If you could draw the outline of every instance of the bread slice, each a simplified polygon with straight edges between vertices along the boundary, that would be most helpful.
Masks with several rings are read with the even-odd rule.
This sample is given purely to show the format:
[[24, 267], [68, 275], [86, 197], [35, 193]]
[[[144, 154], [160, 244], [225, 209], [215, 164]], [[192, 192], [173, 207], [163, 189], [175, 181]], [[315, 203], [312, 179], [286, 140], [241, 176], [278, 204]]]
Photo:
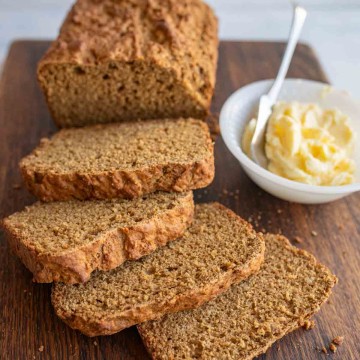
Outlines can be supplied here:
[[24, 211], [16, 213], [2, 221], [10, 243], [15, 252], [34, 275], [34, 280], [38, 282], [62, 281], [68, 283], [76, 283], [88, 280], [92, 271], [96, 269], [109, 270], [118, 266], [126, 260], [135, 260], [151, 252], [183, 234], [192, 221], [194, 209], [193, 197], [191, 192], [185, 193], [159, 193], [151, 194], [146, 197], [132, 200], [117, 199], [109, 200], [80, 201], [76, 200], [67, 202], [37, 203], [28, 207]]
[[171, 242], [166, 246], [135, 262], [128, 262], [114, 270], [107, 272], [96, 272], [87, 283], [78, 285], [55, 284], [52, 293], [52, 302], [57, 315], [73, 328], [79, 330], [88, 336], [109, 335], [138, 323], [161, 317], [165, 314], [196, 307], [222, 293], [233, 283], [239, 282], [258, 270], [263, 260], [264, 252], [264, 241], [261, 235], [256, 234], [250, 225], [232, 212], [219, 204], [210, 204], [196, 205], [194, 222], [182, 238]]
[[326, 267], [318, 263], [314, 257], [306, 252], [291, 246], [287, 239], [278, 235], [265, 235], [266, 247], [265, 260], [260, 271], [243, 282], [233, 286], [224, 294], [200, 308], [166, 316], [159, 320], [149, 322], [139, 325], [138, 329], [145, 344], [153, 359], [214, 359], [218, 360], [227, 359], [249, 360], [263, 353], [278, 339], [302, 325], [303, 322], [319, 310], [320, 305], [329, 297], [332, 288], [337, 280]]
[[144, 122], [98, 125], [76, 129], [66, 129], [57, 133], [49, 140], [43, 140], [39, 147], [21, 161], [20, 166], [26, 185], [31, 192], [43, 201], [67, 200], [73, 198], [81, 199], [132, 198], [159, 190], [181, 192], [204, 187], [210, 184], [214, 176], [214, 161], [213, 146], [208, 127], [203, 121], [191, 119], [179, 119], [177, 120], [157, 120]]
[[200, 0], [154, 0], [148, 1], [78, 0], [66, 18], [59, 35], [38, 65], [38, 80], [44, 92], [53, 117], [58, 126], [63, 127], [84, 126], [96, 123], [115, 122], [129, 120], [174, 117], [190, 117], [203, 118], [208, 112], [215, 85], [218, 40], [217, 35], [217, 20], [211, 8]]

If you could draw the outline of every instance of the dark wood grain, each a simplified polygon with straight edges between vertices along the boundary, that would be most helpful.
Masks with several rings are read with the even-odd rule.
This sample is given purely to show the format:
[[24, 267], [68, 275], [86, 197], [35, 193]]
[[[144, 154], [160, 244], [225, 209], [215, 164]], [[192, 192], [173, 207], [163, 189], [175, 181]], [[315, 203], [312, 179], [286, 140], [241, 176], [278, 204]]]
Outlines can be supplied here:
[[[264, 192], [250, 181], [231, 154], [227, 150], [219, 137], [216, 142], [216, 179], [208, 189], [195, 192], [198, 202], [218, 200], [252, 222], [256, 228], [274, 232], [281, 232], [291, 239], [299, 235], [304, 241], [297, 246], [310, 251], [337, 274], [340, 280], [330, 300], [315, 317], [316, 327], [312, 331], [299, 330], [287, 336], [272, 347], [261, 359], [322, 359], [326, 356], [318, 351], [323, 345], [327, 346], [332, 338], [338, 335], [345, 335], [345, 340], [334, 357], [338, 359], [360, 359], [360, 233], [360, 193], [334, 203], [318, 206], [305, 206], [281, 201]], [[0, 359], [149, 359], [134, 327], [109, 337], [88, 338], [69, 328], [56, 318], [50, 304], [50, 285], [32, 284], [31, 275], [10, 252], [1, 233], [0, 249]], [[22, 187], [17, 165], [20, 158], [32, 150], [42, 137], [53, 133], [55, 129], [36, 82], [35, 71], [37, 62], [49, 44], [48, 42], [32, 41], [20, 41], [13, 44], [4, 67], [0, 90], [0, 217], [5, 216], [33, 202], [34, 198]], [[275, 76], [284, 47], [281, 43], [245, 42], [221, 42], [217, 86], [213, 104], [213, 111], [218, 112], [226, 98], [236, 89], [250, 82]], [[288, 76], [327, 81], [325, 76], [313, 52], [308, 46], [299, 45]], [[317, 236], [312, 236], [312, 231], [317, 231]]]

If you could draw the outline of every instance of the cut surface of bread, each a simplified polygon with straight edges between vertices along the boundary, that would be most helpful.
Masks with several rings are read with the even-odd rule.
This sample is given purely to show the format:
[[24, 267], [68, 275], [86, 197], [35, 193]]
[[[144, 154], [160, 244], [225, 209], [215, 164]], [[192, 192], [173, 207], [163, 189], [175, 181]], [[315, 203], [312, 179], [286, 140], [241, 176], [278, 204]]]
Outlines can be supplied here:
[[217, 58], [217, 20], [211, 9], [202, 0], [132, 0], [124, 1], [102, 0], [78, 0], [66, 18], [59, 35], [38, 65], [38, 80], [44, 92], [53, 117], [59, 127], [69, 127], [128, 120], [174, 117], [192, 117], [203, 118], [208, 112], [214, 89]]
[[304, 321], [319, 310], [320, 305], [327, 300], [337, 279], [326, 267], [318, 263], [314, 257], [306, 252], [291, 246], [287, 239], [281, 236], [267, 234], [265, 238], [266, 249], [265, 254], [265, 260], [259, 272], [239, 284], [232, 286], [227, 292], [201, 307], [196, 309], [168, 315], [156, 321], [151, 321], [138, 326], [139, 331], [146, 346], [153, 359], [204, 359], [211, 360], [234, 359], [249, 360], [263, 353], [278, 339], [301, 326]]
[[65, 202], [37, 203], [20, 212], [13, 214], [2, 222], [8, 236], [8, 240], [15, 252], [34, 275], [34, 280], [38, 282], [62, 281], [68, 283], [78, 283], [88, 280], [92, 271], [96, 269], [109, 270], [118, 266], [127, 260], [135, 260], [149, 253], [182, 235], [191, 223], [193, 216], [194, 206], [192, 193], [162, 193], [151, 194], [146, 197], [129, 200], [120, 199], [83, 201], [75, 200]]
[[263, 260], [264, 252], [264, 241], [261, 235], [257, 234], [249, 224], [221, 205], [214, 202], [214, 204], [195, 205], [195, 214], [193, 223], [183, 237], [169, 243], [155, 252], [134, 262], [127, 262], [122, 266], [108, 272], [95, 272], [87, 283], [76, 285], [54, 284], [52, 292], [52, 301], [56, 314], [70, 326], [89, 336], [112, 334], [132, 325], [160, 317], [165, 314], [196, 307], [225, 291], [231, 284], [239, 282], [258, 270]]
[[19, 163], [26, 185], [31, 192], [43, 201], [67, 200], [73, 198], [80, 199], [132, 198], [156, 191], [173, 191], [180, 192], [204, 187], [210, 184], [214, 176], [214, 154], [213, 145], [207, 125], [200, 120], [188, 119], [179, 119], [175, 120], [162, 120], [89, 126], [89, 127], [62, 130], [49, 139], [44, 139], [34, 151]]

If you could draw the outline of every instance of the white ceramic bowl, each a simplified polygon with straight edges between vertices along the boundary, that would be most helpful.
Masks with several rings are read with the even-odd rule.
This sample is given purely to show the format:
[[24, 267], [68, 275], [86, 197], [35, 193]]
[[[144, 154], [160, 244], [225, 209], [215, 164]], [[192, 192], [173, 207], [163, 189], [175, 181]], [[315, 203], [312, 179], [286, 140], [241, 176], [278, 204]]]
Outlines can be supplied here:
[[272, 84], [273, 80], [265, 80], [252, 83], [238, 90], [230, 96], [223, 106], [220, 115], [220, 124], [221, 134], [227, 147], [239, 161], [244, 170], [253, 181], [266, 191], [282, 199], [294, 202], [312, 204], [330, 202], [360, 190], [360, 104], [356, 101], [346, 92], [333, 88], [328, 92], [324, 90], [327, 84], [308, 80], [296, 79], [287, 79], [283, 86], [279, 99], [285, 101], [314, 102], [323, 108], [338, 108], [350, 117], [353, 130], [358, 134], [353, 155], [356, 163], [356, 183], [340, 186], [322, 186], [310, 185], [286, 179], [270, 172], [255, 163], [245, 155], [241, 148], [241, 139], [244, 128], [255, 112], [261, 95], [267, 93]]

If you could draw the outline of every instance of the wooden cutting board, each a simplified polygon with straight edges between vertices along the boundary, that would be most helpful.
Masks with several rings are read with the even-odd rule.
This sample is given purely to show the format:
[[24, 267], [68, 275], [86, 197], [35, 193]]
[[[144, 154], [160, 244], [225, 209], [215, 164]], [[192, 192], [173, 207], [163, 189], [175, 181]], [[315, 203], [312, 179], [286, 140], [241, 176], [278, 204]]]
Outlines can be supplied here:
[[[309, 331], [299, 329], [275, 344], [261, 359], [323, 359], [327, 356], [318, 350], [327, 345], [335, 336], [344, 335], [346, 340], [333, 357], [339, 359], [360, 359], [360, 193], [330, 204], [313, 206], [294, 204], [279, 200], [266, 193], [252, 183], [226, 148], [219, 136], [216, 142], [216, 179], [210, 187], [196, 192], [196, 201], [219, 201], [253, 223], [256, 228], [276, 233], [281, 232], [292, 240], [297, 236], [304, 240], [296, 245], [311, 252], [338, 275], [339, 281], [330, 300], [315, 317], [316, 327]], [[112, 336], [88, 338], [66, 326], [55, 316], [50, 303], [50, 285], [34, 284], [30, 273], [10, 252], [6, 242], [1, 232], [0, 247], [0, 359], [149, 359], [135, 327]], [[53, 133], [55, 129], [36, 81], [36, 64], [50, 43], [39, 41], [18, 41], [12, 45], [3, 71], [0, 93], [0, 218], [20, 209], [36, 200], [23, 188], [17, 165], [21, 157], [29, 153], [38, 143], [40, 138]], [[213, 102], [213, 111], [218, 112], [226, 99], [234, 90], [253, 81], [275, 77], [284, 47], [282, 43], [246, 42], [221, 42], [216, 93]], [[288, 76], [323, 81], [327, 80], [311, 48], [301, 44], [297, 50]]]

